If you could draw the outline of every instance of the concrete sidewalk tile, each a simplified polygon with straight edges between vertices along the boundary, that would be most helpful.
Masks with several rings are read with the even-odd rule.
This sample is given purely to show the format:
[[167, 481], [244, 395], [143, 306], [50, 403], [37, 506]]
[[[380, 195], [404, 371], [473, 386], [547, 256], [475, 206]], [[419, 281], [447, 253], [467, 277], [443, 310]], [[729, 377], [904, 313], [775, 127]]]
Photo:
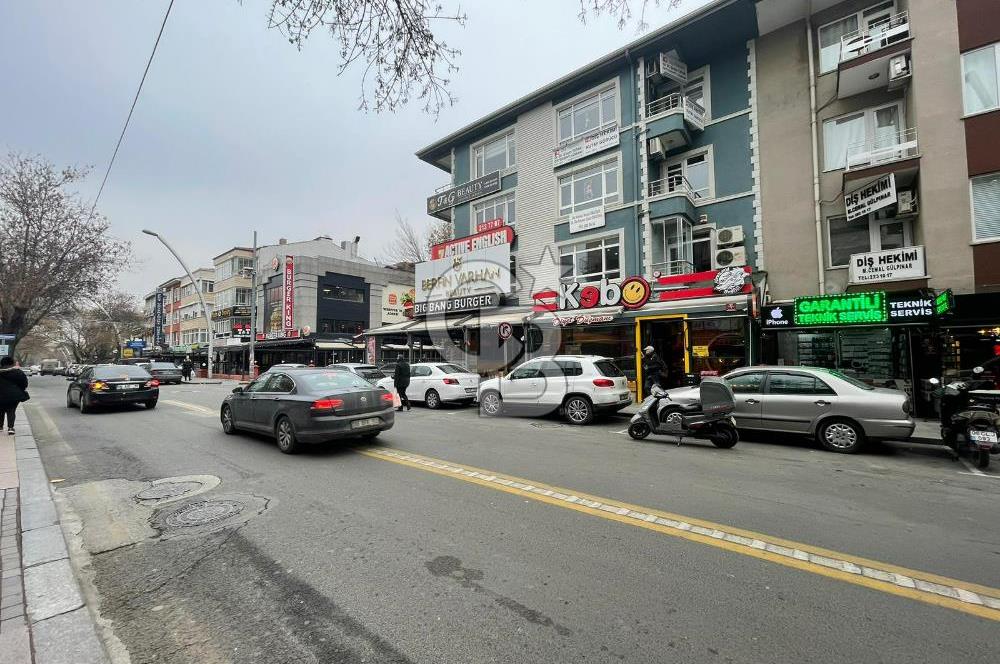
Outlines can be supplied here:
[[21, 525], [22, 531], [27, 531], [59, 523], [53, 502], [37, 502], [23, 504], [21, 510]]
[[3, 653], [3, 660], [5, 664], [31, 664], [32, 660], [29, 633], [23, 618], [14, 618], [0, 622], [0, 653]]
[[59, 525], [53, 525], [27, 531], [22, 534], [22, 565], [27, 568], [35, 565], [68, 557], [68, 553], [63, 535]]
[[38, 565], [24, 570], [25, 591], [29, 620], [34, 623], [83, 606], [83, 600], [78, 588], [73, 571], [68, 559], [65, 559]]
[[34, 641], [36, 661], [45, 664], [105, 664], [108, 660], [105, 652], [96, 634], [88, 610], [84, 607], [37, 623], [32, 626]]
[[13, 471], [11, 472], [0, 472], [0, 488], [7, 489], [15, 489], [19, 486], [17, 471]]

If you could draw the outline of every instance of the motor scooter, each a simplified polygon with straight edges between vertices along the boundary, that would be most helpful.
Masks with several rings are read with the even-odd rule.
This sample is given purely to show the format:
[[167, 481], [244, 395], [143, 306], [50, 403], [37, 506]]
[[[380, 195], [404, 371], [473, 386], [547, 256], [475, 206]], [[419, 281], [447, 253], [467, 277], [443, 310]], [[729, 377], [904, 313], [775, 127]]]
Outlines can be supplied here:
[[707, 439], [718, 448], [731, 448], [737, 444], [739, 437], [732, 414], [735, 409], [735, 398], [727, 382], [717, 378], [706, 378], [699, 384], [699, 401], [694, 404], [684, 404], [678, 411], [678, 405], [670, 399], [668, 392], [658, 386], [653, 386], [648, 397], [644, 400], [630, 422], [628, 433], [633, 439], [642, 440], [651, 434], [679, 436], [678, 445], [686, 438]]
[[[973, 376], [970, 380], [955, 381], [934, 391], [934, 395], [940, 399], [939, 405], [942, 440], [959, 455], [967, 453], [977, 468], [987, 468], [990, 463], [990, 454], [1000, 454], [1000, 390], [978, 388], [991, 388], [995, 385], [991, 379], [982, 378], [983, 369], [977, 366], [973, 371]], [[931, 384], [941, 384], [937, 379], [931, 379]]]

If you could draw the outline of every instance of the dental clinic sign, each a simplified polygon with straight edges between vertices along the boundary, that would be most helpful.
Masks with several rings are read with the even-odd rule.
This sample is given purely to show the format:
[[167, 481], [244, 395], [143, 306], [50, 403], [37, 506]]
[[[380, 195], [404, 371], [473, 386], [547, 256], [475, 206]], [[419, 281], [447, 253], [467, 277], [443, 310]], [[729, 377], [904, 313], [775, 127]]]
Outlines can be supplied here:
[[881, 177], [870, 183], [860, 188], [847, 193], [844, 197], [847, 220], [851, 221], [865, 216], [870, 213], [897, 203], [897, 198], [894, 174], [890, 173]]
[[921, 279], [926, 277], [924, 246], [914, 246], [897, 249], [851, 255], [849, 269], [849, 281], [856, 284], [914, 279]]

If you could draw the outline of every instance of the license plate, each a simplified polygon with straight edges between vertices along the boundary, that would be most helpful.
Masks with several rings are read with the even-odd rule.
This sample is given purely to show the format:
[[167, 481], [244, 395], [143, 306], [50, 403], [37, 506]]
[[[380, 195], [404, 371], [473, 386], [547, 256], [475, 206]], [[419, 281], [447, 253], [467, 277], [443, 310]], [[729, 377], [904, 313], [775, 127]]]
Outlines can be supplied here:
[[619, 395], [619, 399], [620, 401], [631, 400], [631, 395], [628, 393], [624, 393]]
[[377, 425], [381, 423], [381, 418], [364, 418], [366, 419], [354, 420], [352, 423], [352, 428], [360, 428]]
[[472, 394], [476, 392], [476, 388], [465, 388], [465, 392], [469, 394]]
[[136, 384], [122, 384], [118, 385], [118, 390], [131, 390], [138, 389], [139, 386]]
[[976, 442], [991, 443], [998, 443], [998, 438], [997, 433], [992, 431], [979, 431], [973, 430], [969, 432], [971, 440]]

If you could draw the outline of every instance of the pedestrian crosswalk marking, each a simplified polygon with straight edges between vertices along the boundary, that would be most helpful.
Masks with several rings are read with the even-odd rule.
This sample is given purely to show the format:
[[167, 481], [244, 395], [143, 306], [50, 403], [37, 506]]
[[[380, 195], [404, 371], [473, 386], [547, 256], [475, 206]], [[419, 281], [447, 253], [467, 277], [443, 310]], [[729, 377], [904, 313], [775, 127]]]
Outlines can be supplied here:
[[461, 464], [457, 464], [403, 451], [381, 447], [371, 447], [357, 450], [360, 454], [477, 484], [550, 504], [647, 529], [876, 590], [1000, 622], [1000, 589], [979, 585], [770, 536], [597, 496], [593, 496]]

